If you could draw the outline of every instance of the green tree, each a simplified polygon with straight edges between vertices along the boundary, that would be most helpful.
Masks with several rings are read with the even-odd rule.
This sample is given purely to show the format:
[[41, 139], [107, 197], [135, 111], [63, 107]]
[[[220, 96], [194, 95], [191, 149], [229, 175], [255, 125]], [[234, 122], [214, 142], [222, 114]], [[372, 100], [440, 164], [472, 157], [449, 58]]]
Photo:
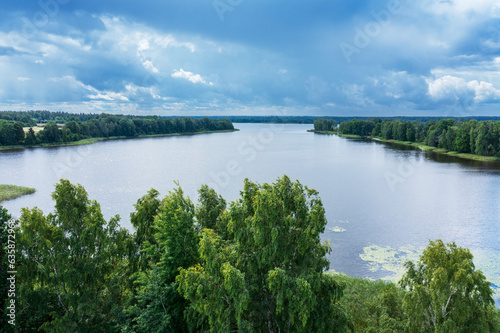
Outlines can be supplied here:
[[372, 132], [372, 136], [377, 137], [381, 136], [382, 134], [382, 123], [380, 122], [378, 122]]
[[408, 121], [406, 123], [406, 139], [411, 142], [415, 142], [416, 140], [416, 127], [412, 122]]
[[26, 133], [25, 145], [27, 146], [31, 146], [36, 144], [37, 143], [37, 139], [34, 131], [32, 127], [30, 127], [27, 134]]
[[52, 143], [59, 142], [61, 139], [61, 132], [59, 129], [57, 124], [53, 122], [48, 122], [50, 123], [45, 124], [44, 129], [40, 132], [43, 142], [48, 143]]
[[6, 315], [9, 313], [6, 306], [10, 305], [10, 298], [8, 295], [9, 284], [7, 278], [11, 276], [6, 272], [11, 271], [8, 266], [8, 259], [9, 251], [11, 251], [8, 246], [9, 230], [10, 229], [8, 223], [11, 218], [7, 210], [0, 205], [0, 282], [0, 333], [14, 332], [14, 326], [13, 326], [7, 322], [12, 319]]
[[137, 136], [136, 129], [134, 122], [130, 119], [127, 119], [123, 118], [119, 121], [119, 135], [128, 136]]
[[377, 332], [394, 333], [407, 332], [407, 319], [402, 306], [403, 299], [405, 291], [392, 283], [386, 283], [382, 281], [371, 281], [367, 279], [357, 278], [341, 275], [335, 277], [346, 285], [343, 296], [340, 302], [353, 322], [355, 332], [368, 332], [373, 333]]
[[425, 139], [425, 141], [424, 143], [429, 146], [436, 147], [437, 147], [439, 139], [438, 130], [429, 130]]
[[206, 185], [203, 185], [198, 192], [199, 194], [199, 203], [196, 208], [196, 218], [201, 228], [207, 228], [219, 231], [222, 229], [221, 221], [221, 217], [223, 212], [226, 208], [226, 202], [221, 196], [216, 193], [214, 189], [210, 188]]
[[323, 274], [330, 264], [325, 256], [330, 250], [329, 245], [320, 243], [320, 236], [326, 225], [325, 211], [317, 192], [289, 179], [285, 176], [273, 184], [258, 184], [245, 180], [244, 189], [239, 200], [230, 204], [229, 210], [222, 214], [222, 223], [227, 224], [228, 236], [223, 238], [211, 229], [204, 229], [200, 246], [201, 264], [182, 271], [178, 278], [179, 290], [196, 311], [207, 318], [212, 331], [223, 332], [236, 330], [248, 332], [343, 332], [349, 327], [347, 319], [337, 302], [342, 295], [342, 287], [331, 275]]
[[0, 120], [0, 144], [3, 145], [7, 146], [14, 145], [18, 144], [17, 139], [16, 130], [13, 123], [9, 121], [6, 121]]
[[[179, 187], [164, 198], [159, 208], [159, 212], [154, 221], [154, 245], [146, 241], [144, 250], [147, 256], [153, 259], [146, 271], [141, 272], [137, 281], [138, 289], [134, 302], [127, 311], [130, 315], [131, 319], [126, 330], [128, 332], [188, 332], [188, 324], [185, 318], [188, 302], [178, 293], [175, 278], [179, 273], [179, 269], [193, 266], [199, 262], [198, 248], [199, 238], [198, 232], [195, 226], [195, 208], [189, 198], [184, 197], [183, 190]], [[156, 197], [155, 192], [150, 192], [149, 202]]]
[[454, 142], [454, 150], [460, 153], [471, 153], [471, 131], [476, 125], [478, 121], [472, 120], [465, 122], [459, 127]]
[[20, 145], [24, 144], [25, 139], [25, 135], [23, 127], [21, 123], [19, 122], [15, 122], [14, 125], [15, 136], [16, 144], [19, 145]]
[[334, 131], [337, 125], [337, 123], [335, 120], [331, 119], [316, 119], [314, 122], [314, 130], [317, 131]]
[[136, 252], [134, 256], [131, 256], [131, 263], [138, 264], [138, 268], [134, 266], [134, 270], [139, 270], [141, 271], [147, 268], [147, 253], [143, 250], [146, 243], [150, 246], [156, 244], [154, 235], [155, 231], [155, 218], [158, 214], [160, 210], [161, 201], [158, 199], [159, 193], [156, 189], [151, 189], [146, 195], [140, 198], [134, 206], [135, 208], [135, 212], [131, 213], [130, 216], [131, 223], [135, 230], [135, 240]]
[[444, 244], [441, 240], [431, 241], [416, 264], [409, 262], [405, 264], [407, 271], [399, 283], [407, 290], [404, 300], [403, 305], [409, 319], [409, 332], [495, 332], [495, 326], [493, 292], [481, 271], [475, 269], [472, 255], [468, 249], [461, 248], [452, 243]]
[[407, 124], [401, 121], [397, 121], [397, 135], [396, 139], [402, 141], [407, 141]]
[[19, 275], [21, 308], [20, 315], [21, 327], [34, 330], [41, 329], [54, 332], [116, 332], [125, 292], [124, 283], [127, 264], [125, 251], [129, 237], [128, 232], [124, 229], [118, 228], [118, 215], [107, 222], [103, 218], [98, 202], [89, 200], [86, 192], [81, 185], [72, 185], [68, 180], [62, 180], [56, 186], [52, 197], [55, 201], [55, 213], [46, 216], [38, 209], [23, 209], [20, 223], [19, 246], [21, 250]]

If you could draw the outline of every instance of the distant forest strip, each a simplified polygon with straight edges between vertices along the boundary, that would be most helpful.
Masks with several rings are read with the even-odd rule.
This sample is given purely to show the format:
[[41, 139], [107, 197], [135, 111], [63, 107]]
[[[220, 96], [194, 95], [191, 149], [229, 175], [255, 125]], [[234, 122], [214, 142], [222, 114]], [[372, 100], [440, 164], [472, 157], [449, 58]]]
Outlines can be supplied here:
[[[34, 126], [38, 123], [46, 123], [52, 121], [58, 123], [64, 123], [71, 120], [84, 122], [93, 119], [98, 119], [104, 114], [78, 113], [57, 112], [45, 111], [0, 111], [0, 119], [22, 122], [24, 126]], [[228, 119], [234, 123], [282, 123], [313, 124], [316, 119], [330, 119], [334, 120], [338, 123], [355, 119], [362, 120], [368, 120], [374, 117], [346, 116], [251, 116], [239, 116], [231, 115], [229, 116], [209, 116], [208, 118], [217, 120], [224, 119]], [[439, 121], [445, 117], [427, 116], [423, 117], [413, 116], [395, 116], [391, 117], [380, 117], [386, 119], [406, 121], [414, 121], [427, 122], [432, 120]], [[494, 120], [500, 120], [500, 116], [476, 116], [474, 117], [446, 117], [453, 119], [471, 120], [474, 119], [479, 121]], [[177, 118], [172, 116], [150, 116], [120, 115], [127, 119], [145, 119], [162, 118], [171, 120]], [[191, 119], [201, 119], [205, 116], [192, 116]]]
[[59, 112], [37, 111], [28, 111], [26, 112], [0, 112], [0, 146], [33, 146], [43, 144], [69, 143], [92, 138], [127, 137], [133, 137], [149, 135], [161, 135], [206, 132], [228, 130], [234, 130], [234, 126], [229, 119], [191, 118], [186, 117], [166, 118], [155, 116], [142, 117], [104, 114], [97, 115], [85, 114], [71, 114]]
[[329, 131], [333, 130], [345, 135], [353, 135], [378, 138], [385, 140], [396, 140], [405, 142], [418, 143], [428, 146], [461, 153], [472, 154], [483, 156], [493, 156], [500, 157], [500, 121], [488, 121], [444, 119], [437, 121], [433, 120], [423, 123], [419, 121], [385, 120], [378, 118], [366, 120], [353, 119], [355, 120], [342, 122], [337, 128], [332, 126], [331, 121], [326, 119], [322, 120], [317, 120], [314, 124], [315, 131]]
[[[336, 121], [338, 123], [355, 119], [366, 120], [372, 119], [374, 117], [344, 116], [272, 116], [227, 116], [226, 118], [230, 119], [234, 123], [284, 123], [307, 124], [312, 124], [319, 119], [327, 119]], [[414, 121], [427, 122], [432, 120], [437, 121], [445, 118], [443, 117], [434, 117], [426, 116], [428, 117], [406, 116], [397, 116], [393, 117], [381, 117], [384, 119], [408, 121]], [[479, 121], [492, 120], [500, 120], [500, 116], [478, 116], [476, 117], [450, 117], [448, 118], [459, 120], [459, 119], [468, 120], [474, 119]], [[209, 117], [212, 118], [220, 118], [218, 117]]]

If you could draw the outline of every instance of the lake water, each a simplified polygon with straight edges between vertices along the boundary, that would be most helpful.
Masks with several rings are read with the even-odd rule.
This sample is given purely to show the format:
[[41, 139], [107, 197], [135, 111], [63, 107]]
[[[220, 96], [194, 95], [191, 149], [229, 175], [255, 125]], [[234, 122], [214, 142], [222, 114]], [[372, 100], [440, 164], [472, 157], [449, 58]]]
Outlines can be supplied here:
[[331, 242], [332, 252], [329, 256], [332, 269], [356, 276], [397, 280], [403, 272], [402, 263], [408, 259], [415, 259], [431, 239], [441, 239], [470, 249], [475, 257], [475, 263], [495, 286], [497, 303], [499, 298], [500, 272], [500, 164], [467, 161], [387, 144], [306, 133], [313, 125], [236, 124], [239, 132], [176, 137], [107, 141], [86, 146], [34, 149], [0, 153], [0, 183], [21, 185], [37, 188], [35, 194], [2, 203], [12, 215], [19, 216], [21, 207], [40, 207], [46, 214], [54, 209], [50, 196], [58, 179], [63, 178], [83, 185], [91, 198], [98, 201], [106, 218], [120, 213], [123, 226], [131, 229], [129, 215], [135, 202], [151, 188], [156, 188], [163, 196], [174, 188], [176, 180], [193, 201], [197, 200], [197, 189], [203, 184], [210, 184], [228, 201], [237, 199], [245, 178], [258, 182], [272, 182], [284, 174], [319, 192], [326, 210], [328, 224], [323, 238]]

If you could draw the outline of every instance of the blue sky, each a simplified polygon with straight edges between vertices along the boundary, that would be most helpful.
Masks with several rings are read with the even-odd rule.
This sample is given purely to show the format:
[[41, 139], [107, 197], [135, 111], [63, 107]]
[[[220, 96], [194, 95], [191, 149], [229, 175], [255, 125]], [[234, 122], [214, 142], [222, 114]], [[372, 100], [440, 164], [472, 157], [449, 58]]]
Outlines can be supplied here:
[[340, 115], [353, 116], [428, 115], [451, 116], [500, 115], [500, 3], [496, 0], [415, 1], [401, 0], [380, 1], [294, 0], [166, 0], [162, 1], [100, 0], [5, 0], [0, 13], [0, 110], [45, 109], [55, 111], [174, 115]]

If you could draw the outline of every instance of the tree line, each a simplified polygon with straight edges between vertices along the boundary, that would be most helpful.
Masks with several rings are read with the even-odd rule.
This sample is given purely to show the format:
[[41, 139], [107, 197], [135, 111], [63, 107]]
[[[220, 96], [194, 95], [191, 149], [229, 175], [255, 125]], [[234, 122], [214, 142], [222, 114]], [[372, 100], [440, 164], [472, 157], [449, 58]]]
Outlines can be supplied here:
[[[99, 203], [90, 199], [84, 188], [62, 179], [51, 196], [55, 202], [55, 211], [46, 215], [38, 208], [23, 209], [16, 230], [16, 332], [344, 332], [497, 332], [499, 314], [494, 305], [490, 284], [481, 272], [475, 269], [470, 252], [451, 243], [431, 242], [417, 263], [407, 262], [407, 271], [399, 285], [368, 282], [327, 273], [329, 263], [325, 255], [331, 251], [329, 244], [319, 240], [326, 227], [325, 211], [318, 192], [284, 176], [271, 184], [259, 184], [246, 179], [239, 199], [229, 203], [206, 184], [200, 188], [196, 206], [178, 186], [161, 200], [158, 190], [152, 189], [138, 200], [130, 217], [134, 229], [133, 233], [119, 227], [119, 215], [105, 221]], [[7, 322], [9, 301], [4, 284], [8, 275], [7, 222], [11, 216], [0, 207], [1, 268], [0, 307], [4, 313], [0, 318], [0, 332], [12, 332], [15, 328]]]
[[314, 130], [320, 132], [324, 132], [335, 131], [337, 127], [337, 121], [336, 121], [332, 119], [316, 119], [314, 122]]
[[375, 137], [387, 140], [395, 140], [409, 142], [421, 143], [428, 146], [440, 148], [450, 151], [455, 151], [461, 153], [468, 153], [485, 156], [500, 156], [500, 121], [488, 121], [444, 119], [437, 121], [433, 120], [423, 123], [419, 121], [406, 121], [375, 118], [374, 119], [364, 120], [356, 119], [340, 123], [338, 130], [339, 133], [344, 134], [356, 135], [366, 137]]
[[120, 136], [131, 137], [143, 135], [157, 135], [177, 133], [191, 133], [205, 131], [230, 130], [234, 129], [232, 122], [228, 119], [213, 119], [205, 117], [201, 119], [185, 117], [170, 118], [152, 117], [136, 117], [117, 115], [101, 114], [84, 121], [72, 119], [79, 118], [76, 115], [68, 120], [61, 126], [54, 121], [50, 121], [44, 124], [43, 130], [36, 133], [31, 126], [26, 134], [23, 129], [23, 123], [19, 121], [5, 120], [0, 120], [0, 145], [5, 146], [18, 145], [31, 146], [46, 143], [59, 143], [72, 142], [89, 138], [111, 137]]

